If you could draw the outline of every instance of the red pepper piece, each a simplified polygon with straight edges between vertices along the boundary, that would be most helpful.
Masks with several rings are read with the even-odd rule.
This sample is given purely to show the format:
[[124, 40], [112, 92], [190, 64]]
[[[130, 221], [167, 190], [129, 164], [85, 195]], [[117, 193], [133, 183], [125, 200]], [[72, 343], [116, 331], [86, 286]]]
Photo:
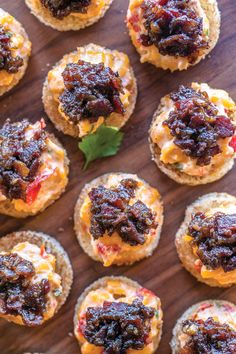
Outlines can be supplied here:
[[27, 187], [26, 198], [26, 203], [30, 205], [35, 201], [41, 188], [41, 183], [47, 179], [52, 175], [54, 171], [48, 171], [43, 174], [36, 177], [34, 181]]
[[233, 148], [236, 153], [236, 135], [234, 136], [233, 137], [231, 140], [229, 145]]

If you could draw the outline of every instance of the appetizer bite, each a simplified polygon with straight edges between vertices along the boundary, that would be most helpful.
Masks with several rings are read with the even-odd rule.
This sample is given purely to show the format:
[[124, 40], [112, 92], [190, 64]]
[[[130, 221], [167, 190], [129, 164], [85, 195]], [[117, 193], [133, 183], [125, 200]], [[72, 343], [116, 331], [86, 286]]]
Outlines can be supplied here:
[[127, 18], [127, 23], [132, 42], [139, 53], [141, 57], [141, 63], [148, 62], [164, 70], [168, 69], [171, 71], [188, 69], [188, 67], [196, 64], [205, 57], [214, 47], [218, 41], [220, 30], [220, 15], [216, 0], [130, 0]]
[[8, 235], [0, 239], [0, 266], [1, 272], [0, 295], [1, 300], [0, 307], [0, 317], [8, 321], [21, 325], [32, 327], [41, 325], [46, 321], [53, 317], [65, 302], [69, 294], [73, 278], [73, 271], [67, 254], [60, 244], [53, 238], [45, 234], [31, 231], [20, 231]]
[[236, 353], [236, 306], [229, 302], [221, 300], [207, 300], [192, 306], [184, 313], [178, 321], [173, 331], [173, 337], [171, 342], [172, 352], [174, 354], [201, 354], [206, 353], [213, 354], [231, 354]]
[[76, 306], [74, 318], [74, 333], [80, 345], [82, 354], [118, 353], [127, 354], [143, 353], [148, 354], [153, 354], [159, 345], [162, 331], [162, 312], [160, 299], [151, 291], [141, 287], [139, 284], [125, 277], [106, 277], [100, 279], [87, 288], [79, 298]]
[[13, 88], [20, 80], [24, 75], [28, 64], [28, 60], [30, 56], [31, 52], [31, 43], [28, 38], [28, 36], [21, 24], [12, 16], [4, 10], [0, 8], [0, 96]]
[[44, 85], [43, 94], [43, 103], [47, 114], [58, 130], [75, 137], [81, 137], [94, 132], [103, 124], [120, 128], [127, 122], [133, 111], [136, 103], [137, 89], [136, 81], [128, 57], [123, 53], [116, 51], [112, 51], [93, 44], [82, 47], [78, 47], [76, 51], [66, 55], [62, 59], [48, 74]]
[[25, 0], [25, 2], [31, 11], [33, 15], [37, 17], [41, 22], [57, 30], [62, 31], [75, 30], [79, 30], [95, 23], [101, 18], [102, 18], [110, 6], [113, 0], [45, 0]]
[[159, 192], [144, 181], [132, 174], [118, 173], [106, 174], [97, 178], [85, 186], [82, 191], [76, 204], [74, 217], [76, 234], [79, 242], [84, 251], [94, 260], [102, 262], [104, 266], [131, 264], [135, 262], [151, 255], [158, 244], [160, 236], [163, 220], [163, 206]]
[[207, 84], [192, 83], [191, 87], [181, 86], [177, 90], [162, 98], [160, 106], [154, 115], [153, 121], [150, 130], [150, 143], [153, 159], [161, 170], [171, 178], [179, 183], [191, 185], [197, 185], [213, 182], [221, 178], [233, 167], [236, 148], [236, 109], [234, 101], [229, 97], [228, 93], [222, 90], [210, 88]]
[[46, 125], [43, 119], [34, 124], [26, 120], [12, 124], [8, 119], [0, 130], [0, 213], [20, 218], [36, 214], [42, 211], [60, 197], [68, 182], [68, 168], [69, 160], [67, 159], [66, 152], [55, 137], [51, 134], [47, 133], [45, 129]]
[[203, 196], [197, 200], [187, 208], [185, 218], [176, 236], [176, 245], [179, 256], [185, 268], [200, 281], [205, 283], [211, 286], [226, 287], [236, 284], [236, 198], [226, 193], [212, 193]]

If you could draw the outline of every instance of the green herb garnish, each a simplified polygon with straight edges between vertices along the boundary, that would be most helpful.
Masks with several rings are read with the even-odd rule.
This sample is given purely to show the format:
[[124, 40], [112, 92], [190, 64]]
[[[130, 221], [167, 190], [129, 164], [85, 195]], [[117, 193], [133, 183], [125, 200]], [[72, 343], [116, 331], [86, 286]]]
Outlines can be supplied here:
[[60, 289], [55, 289], [53, 292], [55, 297], [57, 297], [61, 296], [62, 292]]
[[118, 151], [122, 141], [124, 134], [115, 127], [101, 125], [95, 132], [84, 137], [79, 144], [79, 149], [84, 153], [86, 161], [83, 169], [85, 170], [91, 162], [99, 158], [107, 157], [116, 155]]
[[173, 166], [176, 170], [182, 171], [183, 169], [183, 165], [180, 163], [174, 163]]

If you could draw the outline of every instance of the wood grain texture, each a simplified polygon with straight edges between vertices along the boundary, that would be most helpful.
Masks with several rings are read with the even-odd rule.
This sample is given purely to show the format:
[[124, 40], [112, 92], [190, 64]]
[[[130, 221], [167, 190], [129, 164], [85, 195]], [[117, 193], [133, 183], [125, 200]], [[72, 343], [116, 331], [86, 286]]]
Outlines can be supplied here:
[[[193, 81], [207, 82], [213, 87], [226, 89], [235, 100], [236, 98], [236, 83], [235, 79], [236, 63], [236, 35], [232, 31], [235, 25], [236, 11], [234, 0], [218, 0], [222, 16], [222, 27], [220, 41], [209, 58], [185, 72], [171, 73], [159, 70], [148, 64], [140, 64], [138, 55], [131, 44], [124, 22], [129, 0], [115, 0], [111, 8], [103, 19], [95, 25], [80, 32], [60, 33], [43, 25], [31, 15], [22, 0], [15, 1], [1, 0], [0, 6], [20, 20], [26, 29], [33, 43], [33, 54], [25, 77], [15, 89], [0, 100], [0, 119], [1, 125], [8, 116], [13, 120], [20, 120], [26, 117], [33, 121], [45, 116], [41, 100], [42, 85], [48, 69], [66, 53], [71, 51], [77, 46], [92, 42], [125, 52], [129, 55], [137, 77], [139, 86], [139, 99], [134, 114], [124, 129], [125, 137], [120, 153], [114, 157], [93, 163], [87, 171], [82, 172], [83, 158], [77, 147], [77, 140], [58, 133], [47, 119], [48, 127], [59, 137], [67, 150], [71, 163], [70, 180], [68, 188], [62, 198], [40, 215], [23, 220], [0, 216], [0, 236], [19, 229], [28, 229], [41, 231], [56, 237], [66, 249], [72, 261], [75, 275], [72, 292], [67, 302], [55, 318], [39, 329], [22, 328], [0, 320], [0, 354], [21, 354], [25, 352], [40, 352], [50, 354], [75, 354], [80, 352], [77, 343], [73, 336], [73, 313], [77, 298], [91, 282], [104, 275], [127, 275], [155, 292], [161, 298], [164, 312], [164, 332], [158, 354], [170, 354], [169, 343], [173, 326], [178, 318], [187, 307], [199, 301], [209, 298], [217, 298], [234, 301], [236, 297], [235, 287], [225, 290], [211, 288], [199, 283], [183, 269], [178, 259], [174, 244], [175, 234], [184, 216], [185, 207], [199, 196], [211, 192], [227, 192], [236, 195], [236, 168], [219, 182], [209, 185], [192, 188], [178, 185], [161, 173], [151, 159], [147, 138], [151, 119], [161, 97], [182, 83], [187, 84]], [[102, 174], [113, 171], [120, 171], [135, 173], [160, 190], [165, 204], [165, 221], [159, 246], [152, 257], [129, 267], [114, 267], [106, 269], [102, 265], [91, 260], [83, 252], [77, 242], [73, 229], [72, 215], [77, 196], [85, 183]]]

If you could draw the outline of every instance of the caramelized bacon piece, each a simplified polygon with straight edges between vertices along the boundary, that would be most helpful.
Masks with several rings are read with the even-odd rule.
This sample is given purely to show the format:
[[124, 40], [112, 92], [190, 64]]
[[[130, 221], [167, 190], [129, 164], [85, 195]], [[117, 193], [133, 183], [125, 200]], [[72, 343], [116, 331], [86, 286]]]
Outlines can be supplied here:
[[102, 186], [98, 186], [97, 188], [93, 188], [89, 194], [92, 204], [91, 208], [92, 218], [90, 231], [94, 239], [101, 237], [106, 233], [110, 236], [116, 231], [124, 241], [132, 246], [145, 243], [145, 234], [148, 234], [151, 228], [157, 227], [157, 223], [155, 221], [155, 216], [149, 208], [142, 202], [138, 201], [132, 205], [129, 205], [129, 201], [135, 194], [135, 190], [137, 187], [137, 182], [131, 179], [123, 179], [117, 188], [106, 188]]
[[41, 0], [42, 5], [48, 9], [51, 12], [52, 16], [60, 20], [62, 20], [67, 16], [74, 12], [75, 13], [87, 13], [88, 7], [91, 3], [91, 0]]
[[171, 111], [167, 120], [162, 123], [170, 128], [171, 135], [175, 137], [174, 143], [185, 152], [186, 155], [197, 160], [197, 165], [202, 166], [211, 164], [211, 158], [216, 155], [221, 153], [221, 150], [217, 140], [233, 137], [235, 130], [235, 128], [231, 121], [227, 116], [219, 115], [216, 107], [210, 101], [206, 92], [198, 92], [191, 88], [183, 86], [180, 86], [178, 90], [170, 94], [170, 98], [174, 101], [175, 110]]
[[50, 290], [50, 286], [48, 280], [44, 279], [39, 282], [41, 283], [32, 283], [31, 279], [35, 274], [35, 270], [34, 266], [31, 262], [24, 259], [16, 254], [10, 254], [0, 255], [0, 314], [3, 315], [22, 316], [21, 317], [25, 325], [30, 326], [36, 326], [41, 324], [43, 320], [43, 315], [46, 309], [47, 295]]
[[87, 341], [95, 345], [104, 347], [104, 354], [125, 354], [129, 348], [139, 350], [143, 349], [147, 342], [151, 327], [150, 322], [154, 315], [154, 309], [143, 305], [143, 304], [139, 299], [135, 299], [131, 305], [123, 302], [109, 302], [105, 301], [102, 307], [91, 307], [86, 310], [86, 323], [83, 330], [83, 334]]
[[13, 74], [18, 72], [20, 67], [22, 67], [24, 63], [23, 64], [23, 59], [19, 56], [14, 57], [12, 56], [11, 45], [11, 41], [12, 33], [8, 31], [5, 30], [3, 26], [0, 25], [0, 70], [5, 70], [9, 73]]
[[25, 134], [30, 124], [27, 120], [17, 123], [11, 123], [8, 119], [0, 130], [0, 191], [9, 199], [21, 199], [27, 203], [28, 191], [32, 190], [32, 186], [41, 164], [40, 159], [43, 152], [46, 148], [45, 140], [47, 135], [40, 124], [39, 129], [35, 130], [31, 138], [26, 140]]
[[78, 63], [68, 64], [62, 74], [64, 81], [65, 89], [60, 98], [63, 110], [70, 119], [75, 124], [84, 119], [97, 120], [100, 116], [107, 117], [113, 112], [115, 112], [123, 115], [125, 111], [122, 103], [120, 99], [120, 93], [123, 93], [122, 83], [118, 73], [114, 73], [109, 67], [105, 67], [103, 63], [95, 64], [79, 60]]
[[168, 55], [178, 57], [188, 57], [190, 62], [194, 63], [198, 57], [200, 51], [204, 49], [208, 48], [208, 43], [202, 38], [203, 32], [202, 18], [200, 18], [192, 7], [189, 0], [144, 0], [141, 7], [143, 11], [144, 25], [148, 35], [142, 34], [140, 39], [144, 46], [149, 46], [154, 44], [162, 55]]
[[188, 234], [193, 237], [193, 244], [198, 247], [197, 254], [203, 264], [210, 269], [215, 269], [222, 267], [226, 273], [235, 269], [236, 269], [236, 214], [225, 214], [219, 212], [208, 218], [203, 212], [199, 212], [193, 215], [188, 230]]
[[184, 321], [182, 329], [184, 333], [190, 337], [184, 347], [180, 350], [180, 354], [208, 354], [212, 353], [217, 354], [232, 354], [236, 353], [236, 333], [229, 325], [216, 322], [212, 318], [208, 318], [206, 321], [200, 320], [188, 320]]

